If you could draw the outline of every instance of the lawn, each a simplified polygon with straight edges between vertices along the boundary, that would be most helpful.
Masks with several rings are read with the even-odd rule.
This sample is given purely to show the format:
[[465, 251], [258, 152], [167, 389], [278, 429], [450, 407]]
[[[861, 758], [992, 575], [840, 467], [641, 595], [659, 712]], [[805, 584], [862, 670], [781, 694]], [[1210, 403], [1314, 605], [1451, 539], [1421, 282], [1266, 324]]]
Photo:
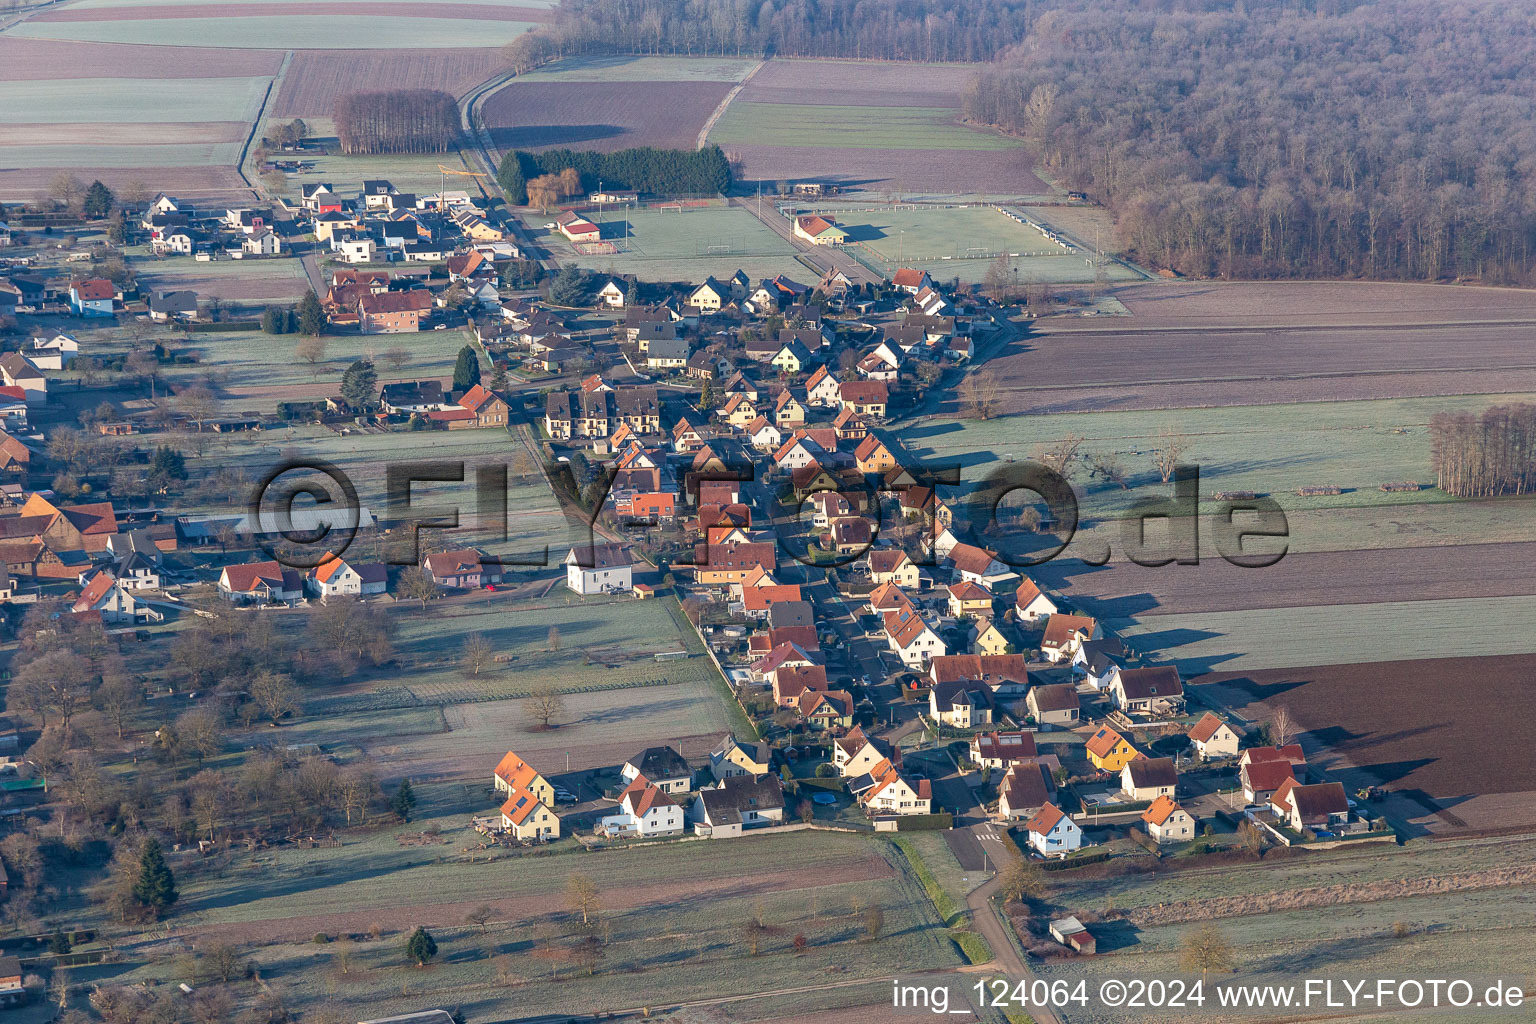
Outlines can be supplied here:
[[537, 26], [529, 22], [416, 17], [393, 18], [306, 14], [289, 16], [129, 20], [23, 22], [7, 30], [13, 36], [66, 40], [240, 49], [375, 49], [463, 47], [468, 39], [482, 46], [501, 45]]
[[764, 103], [739, 100], [732, 102], [710, 132], [709, 141], [727, 148], [734, 144], [823, 147], [838, 149], [889, 149], [995, 151], [1017, 149], [1023, 144], [1017, 140], [997, 134], [973, 130], [955, 122], [953, 110], [939, 107], [852, 106]]
[[[522, 696], [546, 686], [566, 692], [711, 681], [718, 674], [691, 629], [684, 633], [666, 601], [622, 598], [578, 597], [558, 584], [546, 597], [517, 603], [490, 600], [435, 609], [423, 616], [410, 606], [399, 608], [397, 645], [402, 668], [396, 681], [424, 700], [444, 704]], [[501, 661], [471, 677], [460, 664], [467, 636], [483, 635]], [[687, 660], [656, 662], [654, 654], [689, 652]], [[550, 629], [558, 630], [557, 649], [550, 650]]]
[[[139, 277], [141, 288], [148, 290], [167, 290], [189, 288], [198, 292], [201, 298], [216, 296], [228, 302], [240, 303], [265, 300], [295, 302], [310, 288], [309, 280], [298, 258], [222, 260], [200, 263], [188, 257], [169, 257], [164, 259], [135, 260], [132, 264]], [[293, 360], [285, 359], [269, 368], [293, 367]], [[274, 338], [264, 335], [267, 339], [266, 354], [271, 357]], [[196, 341], [200, 344], [211, 335], [199, 335]]]
[[[439, 165], [459, 170], [471, 170], [457, 151], [443, 154], [395, 154], [372, 156], [351, 156], [342, 154], [330, 118], [304, 118], [312, 133], [311, 142], [326, 152], [307, 152], [302, 160], [315, 166], [303, 176], [288, 175], [287, 192], [296, 200], [301, 184], [314, 181], [358, 181], [375, 178], [386, 178], [398, 189], [420, 195], [435, 194], [445, 186]], [[462, 176], [448, 176], [448, 189], [476, 191], [476, 179]], [[262, 126], [266, 134], [275, 133], [278, 124], [289, 120], [268, 118]]]
[[9, 168], [141, 168], [232, 166], [238, 159], [241, 144], [232, 142], [209, 142], [96, 146], [80, 144], [23, 145], [0, 145], [0, 163]]
[[699, 281], [712, 274], [722, 278], [741, 268], [754, 280], [782, 273], [794, 279], [807, 280], [812, 272], [796, 259], [797, 250], [747, 210], [716, 205], [669, 212], [652, 208], [629, 211], [627, 227], [624, 210], [588, 214], [601, 228], [603, 240], [613, 242], [620, 250], [617, 254], [579, 255], [564, 238], [544, 228], [551, 218], [532, 211], [522, 218], [533, 239], [555, 251], [561, 260], [602, 272], [632, 273], [651, 281]]
[[[275, 385], [327, 385], [334, 389], [346, 368], [357, 358], [374, 357], [378, 374], [383, 380], [450, 377], [458, 351], [472, 339], [464, 329], [401, 335], [345, 335], [325, 337], [323, 355], [313, 366], [295, 353], [302, 335], [269, 335], [257, 330], [191, 334], [185, 344], [203, 355], [197, 371], [212, 370], [221, 377], [221, 385], [231, 391], [230, 410], [258, 409], [273, 410], [278, 402], [295, 396], [262, 391]], [[259, 304], [258, 293], [275, 301], [301, 298], [305, 284], [297, 260], [237, 261], [272, 270], [243, 284], [225, 270], [220, 274], [231, 279], [232, 287], [221, 291], [217, 282], [200, 277], [197, 288], [202, 296], [218, 295], [226, 301]], [[179, 271], [167, 276], [158, 266], [143, 277], [157, 288], [189, 287], [196, 267], [226, 266], [222, 264], [190, 264], [185, 277]], [[399, 368], [381, 355], [398, 348], [408, 356]], [[235, 294], [243, 290], [250, 298]]]

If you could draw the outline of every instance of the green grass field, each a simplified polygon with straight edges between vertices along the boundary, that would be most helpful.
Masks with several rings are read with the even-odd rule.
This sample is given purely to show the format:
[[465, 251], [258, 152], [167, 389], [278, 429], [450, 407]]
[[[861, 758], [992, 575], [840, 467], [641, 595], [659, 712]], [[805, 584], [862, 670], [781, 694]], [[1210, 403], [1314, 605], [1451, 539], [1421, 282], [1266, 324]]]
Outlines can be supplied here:
[[835, 148], [840, 149], [886, 149], [999, 151], [1019, 148], [1023, 143], [1005, 136], [977, 131], [956, 123], [952, 109], [939, 107], [894, 107], [780, 104], [740, 101], [732, 102], [711, 131], [708, 140], [727, 148], [733, 144]]
[[441, 48], [501, 45], [537, 26], [530, 22], [411, 17], [391, 18], [360, 18], [344, 15], [311, 15], [283, 16], [274, 14], [268, 17], [218, 17], [214, 18], [35, 22], [24, 22], [7, 30], [12, 36], [83, 41], [245, 49], [360, 49]]
[[[324, 356], [312, 365], [295, 354], [301, 335], [268, 335], [258, 330], [192, 334], [185, 344], [203, 354], [197, 372], [212, 370], [220, 376], [224, 387], [258, 389], [274, 385], [329, 384], [333, 389], [352, 360], [372, 356], [382, 379], [450, 376], [458, 351], [471, 340], [467, 330], [457, 329], [442, 332], [430, 331], [407, 335], [349, 335], [324, 337]], [[301, 296], [305, 281], [278, 272], [294, 268], [297, 261], [269, 261], [276, 272], [243, 289], [248, 293], [265, 291], [273, 302], [294, 301], [293, 286], [297, 284]], [[236, 394], [226, 404], [232, 409], [275, 409], [277, 403], [289, 397], [275, 391], [270, 394]], [[187, 287], [184, 281], [196, 273], [164, 275], [158, 267], [144, 278], [158, 288]], [[196, 287], [202, 296], [221, 294], [217, 283], [201, 279]], [[382, 355], [398, 348], [409, 355], [398, 369]], [[220, 296], [227, 301], [261, 305], [261, 299], [236, 297], [226, 291]], [[223, 264], [191, 264], [193, 268]]]
[[[802, 210], [825, 209], [849, 235], [850, 250], [860, 254], [864, 261], [888, 272], [899, 266], [925, 270], [938, 282], [956, 278], [965, 283], [979, 282], [988, 274], [998, 255], [1007, 252], [1009, 269], [1019, 283], [1092, 281], [1095, 273], [1086, 253], [1065, 251], [1038, 230], [1013, 220], [990, 205], [850, 208], [833, 203], [816, 206], [797, 205]], [[1106, 280], [1130, 280], [1140, 276], [1117, 263], [1105, 264]]]
[[710, 274], [723, 278], [742, 268], [753, 280], [781, 274], [806, 282], [812, 272], [795, 258], [797, 250], [748, 211], [720, 204], [671, 212], [651, 208], [629, 211], [627, 232], [624, 210], [588, 214], [601, 227], [603, 240], [613, 242], [620, 251], [615, 254], [580, 255], [563, 237], [543, 227], [554, 218], [533, 212], [523, 215], [524, 223], [536, 241], [549, 247], [560, 260], [601, 272], [631, 273], [649, 281], [701, 281]]
[[[288, 175], [286, 194], [292, 199], [297, 199], [301, 184], [318, 181], [357, 181], [374, 178], [386, 178], [399, 190], [423, 195], [434, 194], [444, 187], [444, 178], [439, 169], [439, 165], [459, 170], [473, 170], [457, 151], [443, 154], [395, 154], [372, 156], [350, 156], [341, 153], [332, 119], [305, 118], [314, 144], [325, 149], [325, 153], [309, 152], [302, 159], [315, 167], [303, 175]], [[446, 185], [449, 190], [466, 190], [478, 195], [476, 179], [462, 176], [448, 176]], [[262, 132], [270, 137], [286, 119], [267, 119], [262, 126]], [[255, 170], [248, 160], [245, 171], [255, 179]]]
[[56, 167], [152, 168], [175, 167], [232, 166], [238, 159], [241, 144], [226, 142], [188, 143], [96, 146], [81, 144], [21, 145], [0, 145], [0, 163], [13, 168]]
[[40, 81], [0, 81], [0, 123], [25, 123], [120, 122], [135, 123], [166, 122], [250, 121], [257, 112], [269, 81], [267, 77], [235, 77], [231, 78], [165, 79], [83, 78]]

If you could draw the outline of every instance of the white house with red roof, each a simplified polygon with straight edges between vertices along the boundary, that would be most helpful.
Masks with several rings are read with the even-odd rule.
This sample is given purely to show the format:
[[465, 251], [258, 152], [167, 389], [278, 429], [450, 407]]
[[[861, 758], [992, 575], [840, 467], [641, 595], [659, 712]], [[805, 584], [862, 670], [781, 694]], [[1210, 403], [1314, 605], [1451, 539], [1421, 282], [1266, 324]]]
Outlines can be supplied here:
[[947, 647], [934, 628], [913, 608], [909, 606], [884, 613], [884, 623], [890, 648], [900, 656], [904, 664], [917, 669], [924, 668], [933, 657], [947, 655]]
[[1167, 794], [1159, 797], [1141, 814], [1141, 819], [1149, 836], [1159, 843], [1181, 842], [1193, 839], [1197, 833], [1194, 819]]
[[1046, 619], [1060, 611], [1060, 607], [1032, 581], [1026, 577], [1022, 579], [1017, 589], [1015, 599], [1016, 613], [1019, 621], [1032, 624], [1042, 619]]
[[632, 780], [620, 796], [618, 813], [603, 817], [599, 823], [599, 830], [611, 836], [645, 838], [679, 835], [684, 831], [686, 813], [675, 800], [643, 775], [639, 775]]
[[1229, 725], [1208, 710], [1188, 731], [1187, 735], [1197, 755], [1203, 760], [1209, 760], [1221, 757], [1236, 756], [1239, 752], [1240, 740], [1237, 734]]
[[224, 598], [232, 603], [283, 603], [300, 600], [303, 596], [303, 579], [297, 571], [273, 560], [225, 567], [221, 573], [217, 587]]
[[328, 551], [321, 563], [310, 570], [305, 579], [306, 586], [312, 595], [324, 601], [329, 597], [385, 594], [387, 587], [387, 567], [379, 563], [357, 563], [349, 562]]
[[102, 570], [90, 577], [71, 609], [75, 615], [98, 614], [103, 623], [109, 625], [133, 623], [159, 622], [163, 620], [163, 614], [133, 596], [110, 571]]
[[1047, 858], [1062, 857], [1080, 848], [1083, 842], [1083, 830], [1058, 807], [1048, 801], [1041, 809], [1028, 819], [1023, 826], [1029, 847], [1041, 856]]
[[849, 782], [848, 788], [871, 815], [924, 815], [932, 813], [932, 796], [931, 783], [928, 779], [908, 780], [889, 760], [883, 760], [867, 774]]

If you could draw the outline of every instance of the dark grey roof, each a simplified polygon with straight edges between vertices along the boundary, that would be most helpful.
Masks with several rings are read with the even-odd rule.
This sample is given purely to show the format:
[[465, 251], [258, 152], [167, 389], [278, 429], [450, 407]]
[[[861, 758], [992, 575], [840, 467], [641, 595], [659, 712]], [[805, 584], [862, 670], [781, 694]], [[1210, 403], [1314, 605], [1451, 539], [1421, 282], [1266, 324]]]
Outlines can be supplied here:
[[668, 746], [658, 746], [645, 749], [625, 763], [634, 767], [653, 782], [667, 779], [691, 776], [691, 771], [685, 759], [672, 748]]
[[709, 821], [713, 824], [726, 824], [739, 821], [749, 812], [763, 813], [783, 809], [784, 801], [781, 781], [772, 773], [759, 776], [734, 776], [723, 781], [720, 788], [705, 789], [699, 792], [699, 798], [703, 801]]
[[152, 312], [177, 313], [195, 312], [197, 308], [197, 296], [194, 291], [186, 290], [156, 293], [150, 298], [149, 307]]

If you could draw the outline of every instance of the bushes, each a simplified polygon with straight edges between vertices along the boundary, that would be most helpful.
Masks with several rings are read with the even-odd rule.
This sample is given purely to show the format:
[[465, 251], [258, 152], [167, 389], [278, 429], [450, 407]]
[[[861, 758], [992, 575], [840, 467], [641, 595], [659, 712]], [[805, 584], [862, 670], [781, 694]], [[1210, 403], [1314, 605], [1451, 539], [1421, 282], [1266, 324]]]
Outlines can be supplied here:
[[992, 951], [983, 937], [974, 932], [962, 930], [951, 930], [950, 936], [968, 962], [973, 965], [987, 963], [991, 961], [993, 957]]
[[953, 925], [963, 918], [963, 911], [954, 902], [927, 866], [920, 855], [910, 843], [899, 838], [892, 841], [902, 853], [937, 912], [946, 925]]

